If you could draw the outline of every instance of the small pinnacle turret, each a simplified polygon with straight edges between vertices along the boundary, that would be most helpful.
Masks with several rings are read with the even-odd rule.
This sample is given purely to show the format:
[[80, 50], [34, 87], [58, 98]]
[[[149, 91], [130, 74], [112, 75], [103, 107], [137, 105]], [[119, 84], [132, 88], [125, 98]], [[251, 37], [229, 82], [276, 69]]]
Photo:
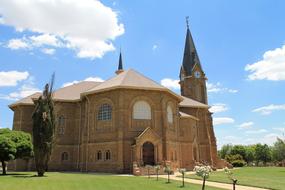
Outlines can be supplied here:
[[121, 50], [120, 52], [119, 58], [118, 71], [117, 69], [116, 74], [119, 74], [124, 71], [123, 68], [122, 57]]

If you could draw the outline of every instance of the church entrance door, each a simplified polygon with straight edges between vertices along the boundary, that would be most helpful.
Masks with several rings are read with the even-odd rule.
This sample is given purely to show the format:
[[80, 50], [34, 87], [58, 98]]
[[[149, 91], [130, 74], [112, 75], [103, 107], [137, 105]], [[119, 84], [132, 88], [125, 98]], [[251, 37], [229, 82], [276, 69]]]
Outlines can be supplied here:
[[153, 165], [155, 164], [154, 151], [154, 145], [150, 142], [145, 142], [143, 145], [143, 161], [144, 165]]

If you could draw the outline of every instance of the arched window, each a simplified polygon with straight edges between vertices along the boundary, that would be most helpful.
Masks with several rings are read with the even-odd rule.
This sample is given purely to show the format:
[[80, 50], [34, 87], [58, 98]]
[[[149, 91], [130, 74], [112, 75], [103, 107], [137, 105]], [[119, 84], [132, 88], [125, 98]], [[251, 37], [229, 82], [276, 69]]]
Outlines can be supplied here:
[[111, 160], [111, 154], [110, 150], [107, 150], [105, 153], [105, 159], [107, 160]]
[[61, 156], [61, 160], [64, 161], [68, 160], [68, 153], [67, 152], [63, 152]]
[[99, 109], [97, 117], [98, 120], [102, 121], [111, 120], [112, 118], [112, 109], [111, 105], [104, 103], [106, 104], [102, 104]]
[[133, 119], [143, 119], [150, 120], [151, 118], [151, 108], [149, 104], [145, 101], [138, 101], [134, 104], [133, 109]]
[[173, 113], [172, 109], [170, 105], [168, 105], [167, 108], [167, 117], [168, 123], [172, 124], [173, 122]]
[[102, 153], [103, 152], [99, 151], [97, 153], [97, 160], [102, 160]]
[[65, 122], [65, 117], [62, 115], [58, 117], [58, 132], [61, 136], [62, 135], [64, 134]]

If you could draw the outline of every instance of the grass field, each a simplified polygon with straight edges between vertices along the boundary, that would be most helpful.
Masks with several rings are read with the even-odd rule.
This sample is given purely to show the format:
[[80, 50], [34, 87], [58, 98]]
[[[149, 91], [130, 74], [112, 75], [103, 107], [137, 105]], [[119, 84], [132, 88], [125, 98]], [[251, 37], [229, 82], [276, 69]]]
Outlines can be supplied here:
[[[239, 169], [233, 170], [234, 175], [238, 180], [238, 184], [243, 185], [267, 188], [277, 190], [285, 190], [285, 168], [277, 167], [245, 167]], [[214, 181], [219, 182], [230, 183], [232, 182], [228, 179], [226, 174], [222, 171], [218, 171], [216, 172], [212, 172], [208, 181]], [[199, 179], [201, 179], [194, 175], [187, 175], [188, 178]]]
[[[180, 190], [183, 188], [180, 188], [181, 183], [172, 181], [170, 184], [166, 184], [166, 179], [160, 179], [157, 181], [153, 178], [149, 179], [144, 177], [124, 176], [100, 175], [91, 174], [73, 173], [62, 173], [54, 172], [46, 173], [46, 177], [34, 177], [35, 173], [25, 172], [16, 173], [5, 176], [0, 176], [0, 189], [3, 190], [171, 190]], [[200, 190], [202, 186], [191, 184], [186, 184], [186, 187], [182, 189]], [[207, 187], [207, 190], [222, 190], [217, 188]]]

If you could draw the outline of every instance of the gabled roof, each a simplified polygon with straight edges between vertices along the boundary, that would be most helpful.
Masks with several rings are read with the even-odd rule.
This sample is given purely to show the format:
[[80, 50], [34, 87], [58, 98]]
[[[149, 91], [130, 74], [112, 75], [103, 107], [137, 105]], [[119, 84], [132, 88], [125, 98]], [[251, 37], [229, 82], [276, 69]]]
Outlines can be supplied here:
[[[178, 95], [167, 88], [163, 86], [135, 71], [131, 69], [126, 71], [125, 71], [104, 82], [85, 81], [65, 87], [59, 89], [54, 92], [53, 97], [55, 101], [68, 102], [74, 102], [79, 101], [82, 95], [86, 95], [109, 90], [121, 88], [134, 89], [151, 90], [155, 90], [164, 91], [169, 93], [174, 96], [181, 101], [179, 104], [180, 107], [208, 108], [210, 107], [207, 105], [186, 97]], [[34, 105], [33, 100], [37, 99], [42, 93], [36, 93], [14, 103], [8, 106], [12, 109], [14, 106], [21, 105]]]
[[199, 102], [190, 98], [184, 97], [186, 96], [181, 96], [183, 99], [183, 101], [179, 103], [179, 106], [182, 107], [188, 107], [203, 108], [209, 108], [209, 106], [205, 104]]
[[35, 99], [40, 97], [41, 95], [41, 93], [39, 92], [37, 92], [33, 94], [17, 101], [12, 104], [9, 105], [9, 108], [13, 108], [14, 106], [21, 105], [32, 105], [34, 104], [32, 99]]
[[193, 119], [197, 121], [200, 120], [198, 118], [192, 115], [190, 115], [186, 113], [179, 111], [179, 116], [182, 118], [189, 118]]
[[134, 138], [136, 139], [140, 139], [141, 138], [148, 133], [152, 133], [150, 134], [156, 137], [156, 139], [160, 139], [160, 136], [150, 127], [148, 127], [136, 137]]
[[182, 100], [182, 98], [167, 88], [148, 78], [144, 76], [138, 72], [132, 69], [128, 69], [130, 70], [124, 71], [118, 75], [115, 76], [95, 87], [83, 93], [85, 95], [94, 93], [99, 92], [116, 89], [122, 88], [127, 89], [134, 89], [153, 90], [157, 90], [164, 91], [168, 92], [176, 97], [181, 100]]
[[[80, 94], [100, 84], [102, 82], [84, 81], [76, 84], [75, 84], [61, 88], [55, 91], [53, 94], [54, 101], [59, 101], [72, 102], [80, 100]], [[34, 104], [33, 100], [37, 99], [41, 95], [40, 91], [29, 96], [19, 100], [8, 106], [11, 108], [18, 105], [32, 105]]]

